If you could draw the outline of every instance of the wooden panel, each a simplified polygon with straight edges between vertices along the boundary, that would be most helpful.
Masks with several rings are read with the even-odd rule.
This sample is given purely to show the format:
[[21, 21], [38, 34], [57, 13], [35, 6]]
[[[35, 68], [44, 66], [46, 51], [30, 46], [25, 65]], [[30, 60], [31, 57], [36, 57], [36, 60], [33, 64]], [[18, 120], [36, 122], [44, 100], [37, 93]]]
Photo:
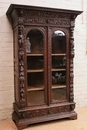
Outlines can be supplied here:
[[14, 30], [14, 35], [13, 33], [14, 37], [14, 45], [13, 43], [14, 49], [14, 84], [15, 88], [14, 86], [15, 92], [14, 91], [15, 94], [15, 99], [18, 104], [19, 102], [19, 78], [18, 80], [19, 74], [19, 70], [18, 57], [18, 29], [17, 26]]

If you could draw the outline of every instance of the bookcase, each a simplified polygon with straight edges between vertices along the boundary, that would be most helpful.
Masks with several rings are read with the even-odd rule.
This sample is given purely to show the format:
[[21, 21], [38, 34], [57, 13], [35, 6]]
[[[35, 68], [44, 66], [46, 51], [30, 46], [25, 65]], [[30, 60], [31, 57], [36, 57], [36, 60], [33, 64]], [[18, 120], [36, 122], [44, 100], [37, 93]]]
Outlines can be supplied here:
[[12, 118], [15, 122], [19, 130], [24, 128], [31, 124], [60, 119], [65, 118], [76, 119], [78, 114], [74, 111], [75, 105], [74, 99], [73, 84], [73, 80], [74, 76], [73, 72], [74, 44], [74, 38], [73, 36], [75, 23], [75, 19], [82, 11], [69, 10], [49, 8], [30, 6], [11, 4], [9, 8], [6, 13], [12, 25], [13, 31], [14, 58], [14, 92], [15, 100], [13, 105], [14, 111], [12, 115]]

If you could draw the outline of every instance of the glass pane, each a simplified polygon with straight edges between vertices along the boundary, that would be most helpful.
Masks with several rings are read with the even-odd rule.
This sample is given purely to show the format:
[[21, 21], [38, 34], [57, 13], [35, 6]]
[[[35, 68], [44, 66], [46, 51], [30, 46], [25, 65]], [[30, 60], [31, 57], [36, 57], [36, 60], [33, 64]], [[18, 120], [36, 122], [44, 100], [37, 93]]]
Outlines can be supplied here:
[[52, 74], [52, 87], [54, 85], [58, 86], [59, 85], [66, 85], [66, 71], [53, 71]]
[[52, 102], [56, 101], [65, 100], [66, 98], [66, 71], [53, 71], [52, 74]]
[[63, 100], [67, 99], [66, 98], [66, 88], [55, 88], [57, 89], [53, 89], [52, 92], [52, 98], [53, 100], [51, 101], [56, 102]]
[[54, 54], [65, 53], [66, 49], [66, 37], [64, 33], [64, 32], [58, 30], [54, 32], [52, 36], [52, 53]]
[[52, 70], [51, 68], [52, 72], [52, 87], [51, 85], [52, 91], [52, 102], [59, 102], [57, 101], [65, 100], [66, 98], [66, 61], [67, 63], [66, 58], [66, 37], [65, 33], [59, 30], [56, 31], [55, 30], [52, 36]]
[[28, 89], [30, 87], [31, 89], [31, 87], [44, 86], [44, 73], [42, 72], [37, 73], [39, 72], [30, 72], [32, 73], [28, 73], [27, 76], [27, 80], [28, 84], [27, 82], [28, 86]]
[[53, 56], [52, 59], [52, 68], [66, 68], [66, 56]]
[[27, 59], [27, 69], [43, 69], [44, 67], [44, 57], [42, 56], [35, 56], [31, 57], [33, 56], [28, 56]]
[[44, 57], [43, 53], [44, 49], [43, 36], [41, 32], [42, 31], [40, 31], [36, 29], [33, 29], [29, 31], [26, 38], [26, 44], [27, 60], [27, 94], [28, 92], [27, 96], [28, 100], [26, 101], [28, 101], [28, 105], [30, 105], [43, 104], [44, 102]]
[[43, 104], [44, 102], [44, 91], [30, 91], [32, 92], [28, 92], [28, 105], [32, 105]]
[[26, 41], [26, 52], [29, 53], [38, 54], [43, 53], [43, 37], [42, 33], [38, 30], [36, 29], [34, 29], [30, 31], [27, 36]]
[[44, 72], [30, 72], [32, 73], [28, 73], [27, 76], [28, 91], [28, 105], [31, 105], [34, 104], [32, 105], [37, 104], [43, 104], [44, 102]]

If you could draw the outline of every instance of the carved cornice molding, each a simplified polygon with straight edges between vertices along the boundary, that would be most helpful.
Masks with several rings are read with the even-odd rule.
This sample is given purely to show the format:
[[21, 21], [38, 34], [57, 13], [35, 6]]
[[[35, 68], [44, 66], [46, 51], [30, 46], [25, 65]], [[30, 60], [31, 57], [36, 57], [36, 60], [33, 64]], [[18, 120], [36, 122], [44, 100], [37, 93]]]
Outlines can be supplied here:
[[71, 18], [71, 14], [59, 12], [46, 11], [42, 11], [41, 9], [41, 11], [35, 10], [24, 10], [23, 13], [23, 17], [27, 18], [30, 17], [34, 16], [35, 17], [40, 17], [44, 18], [42, 17], [47, 18], [60, 18], [67, 19], [65, 18], [70, 19]]
[[[28, 10], [24, 10], [23, 13], [24, 23], [37, 24], [49, 24], [64, 25], [68, 25], [69, 27], [70, 23], [70, 20], [71, 14], [64, 13], [66, 14], [61, 13], [46, 11], [38, 11]], [[33, 19], [32, 17], [33, 15]]]
[[[13, 27], [17, 26], [16, 25], [21, 23], [26, 24], [47, 24], [51, 25], [49, 24], [54, 25], [63, 26], [67, 27], [66, 26], [70, 27], [70, 25], [73, 25], [73, 22], [77, 16], [78, 15], [81, 13], [82, 13], [82, 11], [68, 10], [61, 9], [51, 8], [39, 7], [29, 6], [19, 5], [14, 4], [10, 5], [10, 6], [7, 12], [6, 13], [8, 17], [13, 24]], [[71, 20], [72, 22], [72, 23], [70, 22]]]

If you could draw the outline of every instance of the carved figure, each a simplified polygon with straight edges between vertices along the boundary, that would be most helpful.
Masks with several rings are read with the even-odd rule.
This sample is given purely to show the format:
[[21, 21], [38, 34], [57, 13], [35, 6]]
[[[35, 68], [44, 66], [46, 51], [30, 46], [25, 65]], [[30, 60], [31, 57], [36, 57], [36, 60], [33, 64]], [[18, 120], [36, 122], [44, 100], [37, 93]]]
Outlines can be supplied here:
[[27, 53], [31, 53], [31, 44], [28, 36], [27, 38], [26, 47], [26, 51]]

